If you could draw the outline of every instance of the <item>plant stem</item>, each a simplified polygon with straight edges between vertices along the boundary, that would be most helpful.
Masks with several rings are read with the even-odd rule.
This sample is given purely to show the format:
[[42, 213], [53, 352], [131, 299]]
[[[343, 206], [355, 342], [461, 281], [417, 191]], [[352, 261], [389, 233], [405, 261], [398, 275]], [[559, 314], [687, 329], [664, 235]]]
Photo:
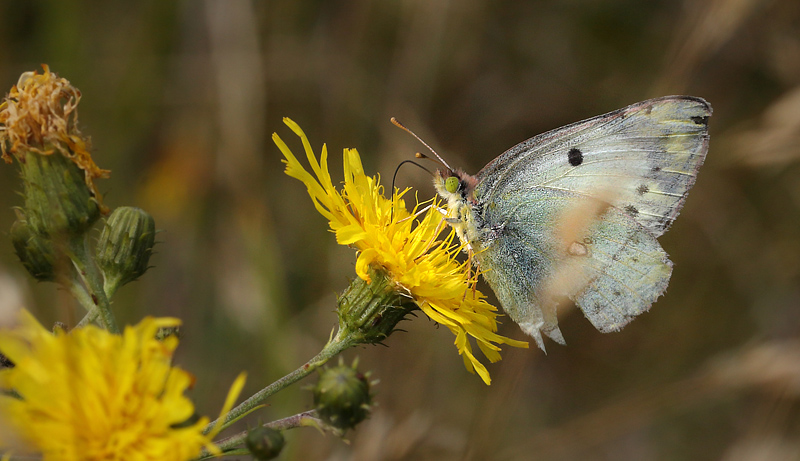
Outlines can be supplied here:
[[99, 316], [99, 310], [95, 307], [82, 318], [76, 325], [76, 327], [83, 327], [96, 321]]
[[[110, 304], [103, 288], [103, 279], [90, 255], [88, 247], [88, 242], [85, 237], [77, 238], [70, 242], [70, 257], [79, 275], [85, 286], [87, 294], [91, 302], [98, 314], [102, 324], [111, 333], [118, 334], [119, 330], [114, 317], [110, 309]], [[92, 316], [92, 310], [89, 310], [89, 316]]]
[[98, 309], [91, 298], [85, 287], [77, 278], [73, 278], [72, 280], [62, 282], [62, 286], [66, 287], [75, 299], [87, 310], [87, 314], [83, 318], [76, 326], [81, 327], [94, 321], [99, 315]]
[[[81, 321], [76, 326], [81, 327], [93, 322], [100, 316], [99, 310], [91, 301], [91, 300], [83, 286], [73, 281], [73, 285], [77, 285], [84, 298], [89, 300], [88, 304], [82, 299], [78, 299], [87, 308], [87, 313]], [[112, 281], [105, 279], [103, 286], [106, 297], [109, 300], [120, 286], [119, 279]], [[79, 298], [79, 293], [74, 292], [71, 286], [70, 290], [76, 298]]]
[[[334, 338], [329, 341], [320, 353], [295, 370], [269, 385], [246, 400], [233, 409], [226, 415], [222, 424], [223, 429], [230, 422], [237, 419], [260, 404], [275, 393], [305, 377], [324, 364], [331, 358], [357, 343], [350, 334], [343, 334], [343, 330], [340, 329]], [[215, 425], [218, 421], [214, 421], [205, 428], [204, 433], [208, 433]]]
[[[328, 425], [318, 418], [316, 410], [311, 410], [270, 422], [262, 425], [266, 427], [281, 431], [298, 427], [309, 426], [313, 426], [339, 434], [342, 434], [341, 430]], [[243, 444], [249, 431], [244, 431], [214, 443], [224, 452], [233, 449]]]

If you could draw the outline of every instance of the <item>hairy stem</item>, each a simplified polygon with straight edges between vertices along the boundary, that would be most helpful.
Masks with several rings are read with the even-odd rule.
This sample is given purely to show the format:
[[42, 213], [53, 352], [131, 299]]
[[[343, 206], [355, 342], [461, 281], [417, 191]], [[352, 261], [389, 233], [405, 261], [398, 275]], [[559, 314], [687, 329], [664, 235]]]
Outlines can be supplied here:
[[[357, 343], [348, 335], [343, 335], [340, 329], [336, 336], [328, 342], [321, 352], [300, 367], [261, 390], [231, 410], [224, 418], [222, 425], [224, 427], [230, 422], [237, 419], [263, 402], [269, 397], [286, 387], [296, 382], [305, 377], [324, 364], [331, 358]], [[217, 424], [216, 420], [207, 426], [204, 432], [207, 433]]]
[[[266, 427], [281, 431], [299, 427], [314, 426], [341, 436], [342, 431], [327, 424], [317, 417], [317, 410], [310, 410], [271, 422], [262, 425]], [[221, 449], [225, 455], [232, 454], [231, 450], [235, 449], [243, 444], [247, 436], [249, 431], [244, 431], [216, 442], [217, 447]]]
[[[85, 236], [70, 242], [70, 257], [84, 285], [91, 304], [99, 315], [100, 320], [104, 327], [111, 333], [118, 334], [119, 330], [114, 317], [110, 309], [110, 304], [103, 287], [103, 278], [95, 265], [88, 248], [88, 242]], [[90, 308], [88, 318], [93, 314]], [[78, 299], [83, 303], [82, 299]]]

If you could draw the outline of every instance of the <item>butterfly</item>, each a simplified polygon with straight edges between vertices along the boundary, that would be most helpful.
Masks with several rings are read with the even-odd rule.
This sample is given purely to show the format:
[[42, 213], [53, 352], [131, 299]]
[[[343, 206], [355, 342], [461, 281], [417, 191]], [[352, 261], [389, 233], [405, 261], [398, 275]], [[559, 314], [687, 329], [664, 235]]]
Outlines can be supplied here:
[[657, 240], [677, 218], [709, 149], [708, 121], [713, 109], [706, 100], [690, 96], [668, 96], [645, 101], [541, 134], [518, 144], [490, 162], [474, 176], [446, 165], [434, 173], [434, 187], [447, 204], [446, 220], [455, 231], [507, 314], [545, 351], [542, 333], [560, 344], [566, 344], [557, 321], [557, 308], [566, 302], [574, 303], [600, 332], [617, 331], [646, 310], [666, 291], [673, 265]]

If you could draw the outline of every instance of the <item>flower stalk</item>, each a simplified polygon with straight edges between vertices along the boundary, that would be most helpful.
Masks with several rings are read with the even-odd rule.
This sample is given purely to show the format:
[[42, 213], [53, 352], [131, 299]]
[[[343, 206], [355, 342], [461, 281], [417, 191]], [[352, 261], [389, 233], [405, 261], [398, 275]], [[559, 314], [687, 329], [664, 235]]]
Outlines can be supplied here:
[[318, 354], [298, 368], [259, 391], [229, 411], [220, 424], [218, 420], [211, 423], [205, 428], [207, 432], [215, 425], [219, 424], [224, 427], [229, 423], [241, 417], [260, 405], [269, 397], [309, 375], [335, 356], [358, 343], [353, 337], [342, 334], [344, 330], [339, 330], [337, 334], [332, 338], [328, 342]]
[[87, 310], [87, 317], [93, 320], [95, 316], [99, 319], [106, 330], [113, 333], [120, 333], [115, 318], [111, 311], [109, 299], [104, 289], [104, 283], [102, 275], [94, 263], [85, 237], [70, 240], [70, 257], [77, 270], [81, 281], [88, 295], [88, 300], [85, 296], [78, 298]]
[[[281, 431], [302, 427], [316, 427], [333, 434], [339, 436], [343, 435], [343, 431], [337, 428], [328, 425], [319, 418], [316, 410], [310, 410], [263, 424], [262, 426]], [[231, 451], [235, 450], [243, 444], [248, 435], [248, 431], [243, 431], [234, 435], [218, 440], [215, 444], [225, 455], [242, 454], [246, 454], [246, 452], [238, 453]], [[210, 453], [209, 455], [200, 457], [199, 459], [207, 459], [211, 457]]]

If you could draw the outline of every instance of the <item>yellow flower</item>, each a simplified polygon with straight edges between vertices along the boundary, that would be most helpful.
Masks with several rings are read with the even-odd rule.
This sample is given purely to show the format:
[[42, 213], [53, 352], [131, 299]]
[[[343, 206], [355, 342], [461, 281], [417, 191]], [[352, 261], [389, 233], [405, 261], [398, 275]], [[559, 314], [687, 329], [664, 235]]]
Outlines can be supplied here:
[[[20, 324], [16, 329], [0, 331], [0, 349], [15, 365], [0, 371], [0, 426], [7, 426], [0, 433], [0, 447], [17, 452], [38, 452], [47, 460], [186, 460], [198, 456], [204, 447], [213, 453], [220, 452], [211, 441], [217, 431], [204, 435], [203, 431], [209, 421], [205, 416], [194, 421], [194, 406], [184, 393], [193, 383], [193, 375], [171, 365], [173, 353], [178, 344], [178, 337], [170, 336], [161, 341], [154, 339], [159, 328], [179, 326], [179, 319], [147, 317], [135, 326], [126, 328], [122, 335], [116, 335], [93, 326], [52, 333], [43, 328], [28, 312], [22, 311]], [[244, 381], [242, 374], [232, 387], [224, 412], [230, 408]]]
[[333, 185], [327, 164], [327, 150], [325, 144], [318, 162], [306, 136], [296, 123], [285, 117], [284, 122], [300, 137], [313, 175], [305, 169], [277, 134], [273, 134], [273, 139], [286, 158], [286, 174], [303, 182], [316, 208], [329, 222], [339, 244], [352, 246], [359, 251], [355, 270], [361, 279], [370, 282], [369, 269], [379, 269], [388, 274], [397, 292], [412, 299], [425, 314], [435, 321], [447, 327], [456, 335], [455, 344], [468, 370], [477, 372], [487, 385], [491, 383], [487, 368], [474, 356], [470, 337], [475, 341], [482, 352], [492, 363], [501, 360], [499, 344], [507, 344], [516, 347], [528, 347], [527, 342], [516, 341], [497, 334], [497, 308], [486, 302], [484, 295], [474, 287], [474, 281], [466, 264], [455, 259], [462, 247], [454, 243], [454, 232], [450, 232], [444, 240], [435, 241], [444, 226], [435, 202], [419, 220], [420, 204], [416, 205], [412, 214], [407, 210], [402, 197], [408, 190], [397, 192], [389, 199], [385, 198], [378, 178], [365, 176], [359, 155], [355, 149], [344, 149], [344, 184], [340, 191]]

